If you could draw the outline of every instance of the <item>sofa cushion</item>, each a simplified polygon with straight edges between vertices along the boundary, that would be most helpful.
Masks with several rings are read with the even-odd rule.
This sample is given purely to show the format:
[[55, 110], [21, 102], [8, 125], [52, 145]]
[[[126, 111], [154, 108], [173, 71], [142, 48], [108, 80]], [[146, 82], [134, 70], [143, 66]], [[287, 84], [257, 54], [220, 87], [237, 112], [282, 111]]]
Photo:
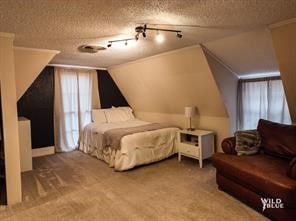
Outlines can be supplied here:
[[265, 150], [263, 151], [268, 154], [274, 155], [280, 157], [288, 158], [290, 159], [296, 156], [296, 126], [294, 125], [286, 125], [273, 122], [261, 119], [260, 119], [258, 123], [258, 125], [257, 129], [261, 137], [261, 148]]
[[249, 156], [244, 155], [240, 156], [226, 154], [220, 153], [216, 153], [213, 157], [212, 161], [214, 165], [217, 169], [218, 173], [222, 174], [237, 183], [246, 187], [262, 196], [277, 198], [281, 198], [287, 207], [291, 207], [296, 208], [296, 181], [292, 179], [286, 175], [289, 165], [289, 161], [282, 160], [282, 159], [267, 155], [262, 154], [258, 154]]

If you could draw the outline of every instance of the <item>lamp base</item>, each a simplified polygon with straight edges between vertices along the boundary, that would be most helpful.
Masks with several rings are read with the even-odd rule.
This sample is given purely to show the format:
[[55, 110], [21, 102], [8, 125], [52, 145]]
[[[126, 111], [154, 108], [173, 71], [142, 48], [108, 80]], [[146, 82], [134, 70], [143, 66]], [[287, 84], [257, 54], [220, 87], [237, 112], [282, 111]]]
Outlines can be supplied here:
[[196, 129], [194, 128], [187, 128], [186, 130], [190, 131], [194, 131]]

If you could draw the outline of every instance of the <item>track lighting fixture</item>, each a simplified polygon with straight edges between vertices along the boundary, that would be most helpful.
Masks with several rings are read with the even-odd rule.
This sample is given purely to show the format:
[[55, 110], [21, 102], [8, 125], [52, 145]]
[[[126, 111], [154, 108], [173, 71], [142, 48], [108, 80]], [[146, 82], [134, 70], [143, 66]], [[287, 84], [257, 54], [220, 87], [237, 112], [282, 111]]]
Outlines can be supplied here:
[[169, 29], [157, 28], [147, 27], [147, 25], [146, 24], [139, 26], [135, 27], [135, 31], [136, 33], [134, 37], [135, 38], [120, 39], [116, 40], [108, 41], [107, 47], [109, 48], [112, 47], [112, 43], [119, 42], [124, 42], [125, 46], [127, 46], [129, 41], [134, 41], [132, 40], [138, 41], [141, 35], [145, 38], [147, 37], [147, 35], [146, 31], [149, 30], [157, 31], [157, 36], [156, 34], [155, 39], [158, 43], [162, 43], [164, 40], [164, 36], [159, 32], [172, 32], [176, 33], [176, 37], [178, 38], [182, 38], [183, 36], [182, 31], [173, 29]]
[[118, 42], [124, 42], [124, 45], [127, 46], [129, 41], [133, 41], [137, 40], [136, 37], [134, 38], [121, 39], [108, 41], [107, 47], [110, 48], [111, 47], [113, 43]]
[[147, 25], [145, 24], [142, 26], [138, 26], [134, 29], [137, 34], [136, 33], [137, 39], [141, 33], [144, 38], [147, 36], [146, 31], [147, 30], [153, 30], [158, 32], [161, 31], [170, 32], [174, 32], [178, 35], [175, 35], [179, 38], [183, 38], [181, 37], [183, 36], [181, 31], [179, 30], [171, 29], [155, 28], [147, 27]]

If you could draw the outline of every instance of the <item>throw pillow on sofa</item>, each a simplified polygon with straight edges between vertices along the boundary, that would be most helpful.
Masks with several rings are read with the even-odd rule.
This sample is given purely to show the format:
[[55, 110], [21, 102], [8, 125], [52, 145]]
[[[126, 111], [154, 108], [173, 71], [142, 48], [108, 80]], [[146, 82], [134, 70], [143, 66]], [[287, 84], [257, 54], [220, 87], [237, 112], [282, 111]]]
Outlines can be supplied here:
[[247, 130], [243, 131], [239, 131], [235, 132], [236, 144], [235, 149], [238, 155], [251, 155], [257, 153], [261, 144], [261, 139], [259, 133], [255, 130]]

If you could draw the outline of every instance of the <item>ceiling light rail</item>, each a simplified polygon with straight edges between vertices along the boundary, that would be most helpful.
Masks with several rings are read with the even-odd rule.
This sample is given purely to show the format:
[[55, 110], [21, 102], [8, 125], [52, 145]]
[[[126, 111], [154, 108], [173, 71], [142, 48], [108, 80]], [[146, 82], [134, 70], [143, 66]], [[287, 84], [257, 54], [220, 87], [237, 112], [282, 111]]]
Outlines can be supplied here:
[[147, 26], [145, 23], [144, 25], [138, 26], [135, 28], [136, 36], [135, 34], [135, 39], [138, 40], [141, 33], [142, 35], [145, 39], [147, 35], [146, 32], [147, 30], [151, 30], [159, 32], [160, 31], [168, 32], [172, 32], [176, 33], [176, 37], [181, 38], [182, 38], [183, 35], [181, 30], [171, 29], [157, 28], [147, 27]]
[[176, 37], [178, 38], [182, 38], [183, 36], [182, 32], [181, 30], [171, 29], [157, 28], [147, 27], [146, 23], [145, 25], [137, 26], [135, 29], [136, 34], [134, 38], [130, 38], [114, 40], [108, 41], [107, 47], [110, 48], [112, 45], [112, 43], [119, 42], [125, 42], [125, 46], [127, 46], [129, 41], [138, 40], [139, 40], [139, 36], [142, 35], [145, 39], [147, 36], [146, 31], [148, 30], [157, 31], [157, 34], [156, 39], [158, 43], [162, 43], [164, 40], [163, 35], [162, 37], [159, 33], [160, 31], [165, 32], [172, 32], [176, 33]]
[[125, 46], [127, 46], [129, 41], [133, 41], [138, 39], [135, 38], [128, 38], [124, 39], [112, 40], [108, 41], [107, 47], [110, 48], [111, 47], [113, 43], [120, 42], [124, 42]]

